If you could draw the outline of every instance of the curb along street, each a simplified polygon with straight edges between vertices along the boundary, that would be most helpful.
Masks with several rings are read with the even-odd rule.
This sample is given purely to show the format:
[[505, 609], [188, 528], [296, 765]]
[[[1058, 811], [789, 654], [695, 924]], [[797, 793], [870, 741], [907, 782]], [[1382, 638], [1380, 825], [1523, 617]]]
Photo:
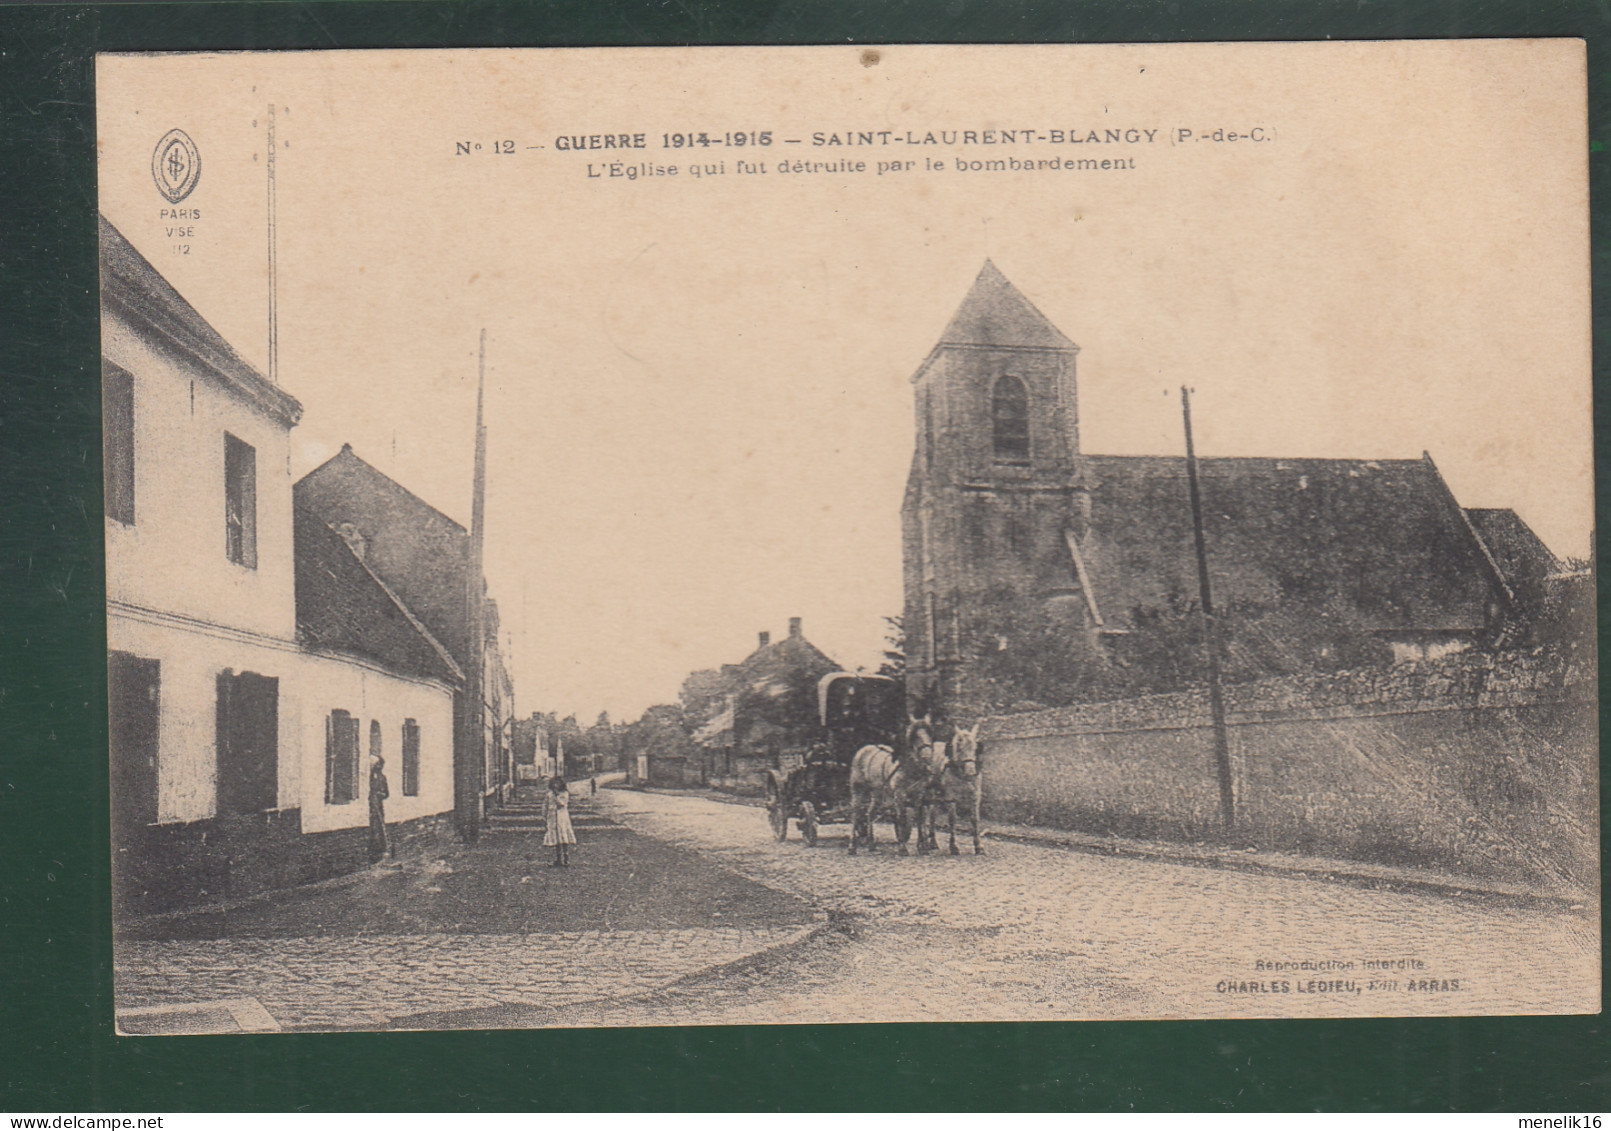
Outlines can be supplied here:
[[1431, 871], [1335, 859], [1242, 850], [1221, 846], [1202, 846], [1141, 841], [1022, 826], [986, 826], [983, 833], [986, 838], [1073, 851], [1312, 880], [1399, 891], [1501, 900], [1509, 903], [1583, 913], [1595, 912], [1595, 899], [1582, 892], [1555, 894], [1536, 891], [1521, 885], [1465, 879]]
[[554, 870], [529, 806], [509, 806], [479, 843], [367, 869], [326, 882], [130, 922], [119, 934], [116, 1005], [120, 1031], [132, 1032], [224, 1032], [433, 1027], [433, 1017], [517, 1011], [523, 1017], [542, 1017], [562, 1008], [650, 994], [683, 979], [809, 940], [828, 920], [812, 902], [749, 881], [698, 856], [632, 832], [580, 796], [575, 803], [579, 840], [571, 868]]
[[594, 996], [556, 1001], [550, 1004], [511, 1002], [469, 1009], [424, 1012], [392, 1018], [383, 1028], [388, 1031], [417, 1031], [552, 1027], [554, 1015], [576, 1007], [646, 999], [675, 990], [680, 984], [730, 971], [737, 971], [761, 959], [775, 958], [808, 945], [833, 926], [827, 911], [818, 911], [813, 914], [814, 921], [762, 946], [693, 968], [680, 971], [657, 984], [641, 984]]
[[[983, 823], [983, 838], [1103, 855], [1264, 874], [1389, 890], [1497, 900], [1513, 904], [1597, 915], [1598, 899], [1591, 893], [1570, 890], [1558, 893], [1544, 892], [1518, 884], [1473, 879], [1427, 870], [1357, 861], [1240, 849], [1228, 846], [1151, 841], [1030, 826]], [[639, 788], [633, 792], [695, 797], [740, 806], [764, 808], [762, 798], [728, 794], [712, 789]]]

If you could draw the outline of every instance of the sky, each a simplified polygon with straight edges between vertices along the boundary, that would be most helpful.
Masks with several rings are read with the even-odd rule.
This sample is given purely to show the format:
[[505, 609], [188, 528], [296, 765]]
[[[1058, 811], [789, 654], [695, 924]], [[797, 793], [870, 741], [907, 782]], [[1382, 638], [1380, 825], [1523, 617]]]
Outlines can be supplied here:
[[[1584, 55], [1576, 41], [1440, 43], [253, 53], [101, 57], [97, 71], [101, 210], [250, 362], [268, 371], [268, 106], [274, 105], [278, 382], [306, 407], [293, 439], [293, 478], [352, 443], [357, 453], [460, 522], [469, 520], [478, 339], [487, 330], [487, 575], [501, 610], [519, 709], [629, 718], [674, 696], [688, 672], [739, 660], [798, 615], [810, 640], [847, 667], [874, 665], [901, 597], [899, 505], [914, 441], [911, 381], [987, 257], [1078, 346], [1081, 446], [1094, 454], [1180, 454], [1178, 387], [1192, 385], [1199, 454], [1412, 459], [1429, 450], [1463, 505], [1514, 507], [1559, 555], [1587, 555], [1592, 515]], [[176, 205], [159, 196], [150, 167], [157, 140], [174, 127], [192, 136], [203, 165], [194, 192]], [[1109, 159], [1125, 169], [958, 170], [956, 161]], [[644, 148], [571, 150], [563, 139], [625, 136]], [[813, 145], [878, 132], [937, 144]], [[747, 141], [676, 149], [673, 134]]]

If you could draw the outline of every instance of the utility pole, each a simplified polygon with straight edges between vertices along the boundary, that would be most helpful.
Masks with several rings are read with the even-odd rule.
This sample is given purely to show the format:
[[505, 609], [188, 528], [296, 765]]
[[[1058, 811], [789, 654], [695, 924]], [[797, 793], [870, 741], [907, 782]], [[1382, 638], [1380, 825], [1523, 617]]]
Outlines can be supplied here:
[[278, 384], [277, 264], [276, 137], [276, 108], [272, 102], [267, 106], [266, 123], [267, 254], [268, 282], [268, 376], [271, 383]]
[[1209, 684], [1211, 716], [1221, 801], [1222, 820], [1227, 833], [1235, 828], [1235, 805], [1218, 650], [1218, 635], [1211, 595], [1197, 463], [1191, 425], [1191, 409], [1188, 389], [1183, 385], [1181, 390], [1186, 446], [1187, 471], [1192, 514]]
[[480, 332], [475, 436], [472, 514], [465, 587], [467, 647], [460, 758], [455, 767], [455, 805], [460, 835], [467, 843], [477, 841], [481, 825], [486, 746], [484, 694], [485, 642], [485, 591], [483, 570], [484, 510], [486, 468], [486, 436], [483, 422], [486, 330]]

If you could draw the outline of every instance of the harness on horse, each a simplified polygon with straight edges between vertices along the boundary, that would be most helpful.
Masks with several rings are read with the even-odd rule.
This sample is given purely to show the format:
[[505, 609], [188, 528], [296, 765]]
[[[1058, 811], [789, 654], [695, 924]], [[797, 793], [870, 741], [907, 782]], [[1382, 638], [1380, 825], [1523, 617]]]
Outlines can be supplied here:
[[882, 783], [887, 789], [901, 769], [900, 760], [895, 756], [895, 752], [891, 747], [881, 746], [876, 747], [891, 755], [887, 770], [883, 774]]

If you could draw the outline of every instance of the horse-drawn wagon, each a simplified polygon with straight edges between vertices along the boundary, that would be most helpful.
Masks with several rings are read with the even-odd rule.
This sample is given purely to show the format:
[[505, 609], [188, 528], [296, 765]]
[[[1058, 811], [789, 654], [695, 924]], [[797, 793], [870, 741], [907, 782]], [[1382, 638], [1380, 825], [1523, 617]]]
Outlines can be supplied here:
[[920, 853], [936, 849], [936, 819], [946, 815], [950, 854], [957, 854], [956, 829], [959, 807], [970, 817], [974, 853], [982, 853], [979, 818], [982, 780], [978, 766], [978, 723], [963, 731], [926, 713], [919, 719], [909, 716], [901, 684], [887, 677], [833, 671], [818, 683], [818, 716], [821, 730], [804, 763], [790, 771], [768, 770], [765, 785], [766, 804], [772, 832], [778, 841], [787, 840], [789, 821], [795, 821], [806, 844], [815, 846], [821, 825], [844, 822], [851, 826], [850, 853], [860, 845], [873, 848], [873, 821], [881, 810], [892, 818], [899, 852], [905, 856], [907, 840], [916, 826]]
[[[794, 820], [808, 846], [816, 843], [820, 826], [851, 821], [851, 766], [858, 750], [871, 745], [896, 747], [901, 740], [907, 714], [901, 684], [887, 677], [835, 671], [822, 677], [817, 687], [819, 734], [803, 764], [789, 771], [769, 770], [765, 782], [766, 805], [772, 832], [778, 841], [787, 839], [789, 821]], [[898, 834], [904, 842], [903, 814], [897, 813]]]

